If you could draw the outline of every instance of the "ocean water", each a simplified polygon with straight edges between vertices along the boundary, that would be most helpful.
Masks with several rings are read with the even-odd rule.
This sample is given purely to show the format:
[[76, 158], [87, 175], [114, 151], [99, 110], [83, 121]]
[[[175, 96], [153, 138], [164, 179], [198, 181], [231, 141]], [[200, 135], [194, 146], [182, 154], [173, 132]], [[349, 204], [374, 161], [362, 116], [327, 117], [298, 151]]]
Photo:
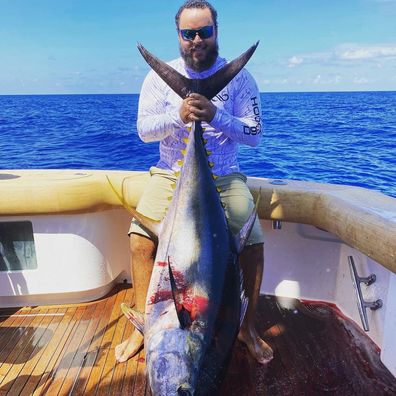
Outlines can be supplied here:
[[[258, 148], [241, 147], [239, 156], [241, 169], [247, 175], [274, 178], [283, 178], [360, 186], [379, 191], [396, 198], [396, 92], [350, 92], [346, 93], [265, 93], [261, 95], [264, 128], [262, 142]], [[0, 96], [0, 169], [100, 169], [145, 170], [158, 161], [158, 143], [144, 143], [140, 141], [136, 129], [138, 95], [34, 95], [30, 96]]]

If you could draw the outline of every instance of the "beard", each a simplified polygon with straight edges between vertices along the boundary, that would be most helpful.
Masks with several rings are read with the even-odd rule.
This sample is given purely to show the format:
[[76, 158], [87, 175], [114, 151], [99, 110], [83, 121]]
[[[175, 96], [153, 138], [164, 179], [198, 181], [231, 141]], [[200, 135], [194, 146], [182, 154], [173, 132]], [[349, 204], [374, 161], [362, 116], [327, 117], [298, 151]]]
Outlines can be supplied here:
[[[202, 43], [196, 46], [192, 46], [191, 48], [185, 49], [179, 46], [181, 56], [189, 68], [197, 72], [201, 72], [210, 68], [215, 62], [218, 56], [219, 50], [217, 41], [212, 44], [208, 44]], [[206, 50], [206, 56], [202, 59], [195, 59], [193, 55], [195, 48]]]

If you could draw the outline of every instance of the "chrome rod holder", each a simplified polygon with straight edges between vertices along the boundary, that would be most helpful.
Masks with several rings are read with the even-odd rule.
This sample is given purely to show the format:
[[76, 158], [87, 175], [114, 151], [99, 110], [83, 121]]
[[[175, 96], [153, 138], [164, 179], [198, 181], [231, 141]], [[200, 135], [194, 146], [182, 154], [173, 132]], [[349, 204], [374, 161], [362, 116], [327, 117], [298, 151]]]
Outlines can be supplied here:
[[356, 293], [358, 310], [363, 327], [366, 332], [370, 331], [369, 330], [369, 326], [367, 314], [366, 309], [369, 308], [372, 310], [376, 310], [382, 307], [383, 303], [381, 299], [371, 302], [365, 301], [362, 294], [360, 283], [365, 283], [368, 287], [376, 281], [376, 275], [372, 274], [367, 277], [359, 277], [355, 266], [354, 261], [352, 256], [348, 256], [348, 261], [353, 285]]
[[272, 223], [272, 229], [274, 230], [278, 230], [282, 229], [282, 221], [280, 220], [273, 220]]

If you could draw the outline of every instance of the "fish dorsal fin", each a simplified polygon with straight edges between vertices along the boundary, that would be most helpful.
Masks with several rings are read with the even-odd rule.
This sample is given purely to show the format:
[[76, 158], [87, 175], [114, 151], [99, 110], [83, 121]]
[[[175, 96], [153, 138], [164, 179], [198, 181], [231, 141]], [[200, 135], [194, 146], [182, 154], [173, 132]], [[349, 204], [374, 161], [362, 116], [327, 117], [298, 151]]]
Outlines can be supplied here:
[[144, 315], [140, 312], [137, 310], [127, 306], [124, 302], [121, 305], [121, 310], [123, 313], [127, 318], [135, 327], [142, 335], [144, 332]]
[[[136, 221], [149, 233], [157, 239], [162, 226], [162, 222], [154, 220], [143, 215], [138, 212], [132, 207], [128, 204], [123, 195], [123, 192], [119, 193], [113, 184], [110, 179], [106, 174], [106, 178], [112, 190], [118, 198], [126, 210], [127, 210], [131, 213]], [[124, 180], [122, 184], [122, 192], [123, 190]]]
[[183, 293], [177, 287], [171, 266], [169, 258], [168, 257], [168, 261], [169, 275], [172, 293], [173, 298], [178, 319], [179, 319], [180, 328], [183, 329], [190, 327], [192, 323], [191, 315], [189, 311], [184, 307], [183, 302]]
[[260, 188], [258, 196], [256, 200], [255, 205], [253, 209], [251, 214], [246, 222], [237, 235], [234, 236], [235, 240], [236, 251], [239, 255], [245, 246], [248, 238], [254, 225], [256, 218], [261, 195], [261, 188]]
[[182, 75], [167, 64], [156, 57], [148, 51], [140, 44], [138, 44], [138, 49], [146, 61], [151, 67], [167, 84], [175, 92], [183, 99], [193, 92], [201, 94], [210, 100], [218, 93], [238, 74], [248, 61], [255, 51], [259, 43], [258, 42], [241, 55], [209, 77], [204, 79], [189, 79]]

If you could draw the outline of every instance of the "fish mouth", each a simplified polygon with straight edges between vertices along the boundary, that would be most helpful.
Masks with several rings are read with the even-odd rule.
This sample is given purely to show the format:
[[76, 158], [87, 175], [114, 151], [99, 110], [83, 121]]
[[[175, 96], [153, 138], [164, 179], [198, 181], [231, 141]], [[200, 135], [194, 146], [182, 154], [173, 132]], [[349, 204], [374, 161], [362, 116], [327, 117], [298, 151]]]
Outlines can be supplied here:
[[194, 393], [192, 389], [188, 386], [182, 385], [183, 386], [179, 386], [179, 388], [177, 390], [177, 395], [180, 396], [193, 396]]

